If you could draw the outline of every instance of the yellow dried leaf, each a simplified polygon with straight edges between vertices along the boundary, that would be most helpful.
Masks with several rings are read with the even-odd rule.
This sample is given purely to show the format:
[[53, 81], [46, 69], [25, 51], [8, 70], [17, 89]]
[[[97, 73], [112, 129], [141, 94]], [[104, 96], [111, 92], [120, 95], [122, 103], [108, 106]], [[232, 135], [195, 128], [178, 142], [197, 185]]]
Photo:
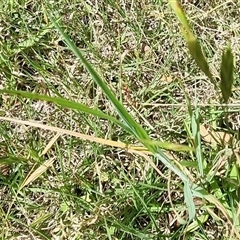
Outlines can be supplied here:
[[205, 126], [201, 125], [200, 126], [200, 134], [203, 140], [206, 142], [213, 144], [222, 144], [222, 143], [226, 144], [230, 144], [232, 140], [232, 135], [228, 133], [221, 131], [215, 131], [211, 129], [207, 129]]

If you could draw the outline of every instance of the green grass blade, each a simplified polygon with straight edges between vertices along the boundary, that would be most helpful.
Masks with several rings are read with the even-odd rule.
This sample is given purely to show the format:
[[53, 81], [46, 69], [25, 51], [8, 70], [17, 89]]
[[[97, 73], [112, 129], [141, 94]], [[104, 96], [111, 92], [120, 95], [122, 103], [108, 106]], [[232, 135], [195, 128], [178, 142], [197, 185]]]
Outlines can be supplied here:
[[24, 91], [8, 90], [3, 89], [5, 90], [0, 90], [0, 93], [5, 93], [13, 95], [27, 98], [32, 99], [36, 99], [45, 101], [53, 103], [65, 108], [67, 108], [81, 111], [86, 113], [89, 114], [111, 121], [116, 124], [120, 126], [125, 130], [131, 133], [131, 131], [126, 125], [119, 121], [115, 118], [109, 115], [104, 113], [101, 111], [97, 109], [90, 108], [85, 105], [72, 101], [62, 98], [52, 97]]
[[160, 152], [159, 152], [154, 155], [167, 167], [177, 175], [180, 177], [183, 182], [189, 181], [189, 178], [176, 166], [174, 164], [164, 153]]
[[149, 136], [147, 134], [143, 128], [135, 121], [125, 109], [121, 103], [120, 103], [112, 92], [98, 74], [93, 68], [90, 63], [88, 63], [86, 59], [85, 59], [80, 51], [67, 35], [63, 31], [60, 27], [56, 22], [52, 20], [53, 23], [58, 30], [61, 34], [64, 40], [68, 46], [82, 62], [86, 69], [88, 70], [96, 84], [98, 84], [109, 99], [115, 108], [119, 115], [126, 124], [132, 131], [132, 132], [138, 140], [142, 142], [144, 146], [145, 146], [151, 151], [156, 154], [156, 155], [159, 159], [164, 161], [164, 165], [166, 163], [170, 169], [176, 173], [184, 181], [188, 180], [188, 178], [180, 169], [173, 165], [169, 159], [163, 154], [161, 153], [160, 149], [155, 146], [149, 144], [144, 140], [150, 140]]
[[185, 174], [177, 167], [162, 153], [155, 154], [155, 156], [166, 166], [177, 175], [180, 177], [184, 184], [184, 196], [185, 200], [188, 210], [189, 214], [189, 218], [190, 220], [194, 218], [195, 216], [195, 205], [193, 201], [192, 192], [191, 186], [192, 186], [191, 182], [187, 175]]
[[0, 165], [3, 164], [1, 165], [5, 164], [3, 165], [8, 165], [16, 163], [21, 163], [29, 161], [26, 159], [13, 156], [6, 156], [4, 157], [0, 157]]
[[[198, 230], [202, 224], [203, 224], [209, 219], [209, 214], [205, 213], [197, 217], [197, 220], [194, 221], [190, 224], [188, 226], [186, 230], [186, 232], [192, 232]], [[201, 225], [199, 225], [199, 221], [201, 224]]]
[[221, 68], [220, 77], [221, 75], [221, 81], [220, 86], [224, 102], [227, 103], [229, 98], [230, 97], [233, 83], [233, 67], [234, 69], [233, 60], [233, 55], [229, 46], [223, 53], [222, 57]]
[[204, 164], [202, 151], [201, 140], [200, 132], [199, 127], [200, 120], [199, 119], [199, 111], [197, 107], [195, 113], [192, 112], [191, 115], [191, 121], [192, 133], [193, 135], [196, 152], [196, 154], [198, 165], [198, 169], [201, 176], [203, 177], [204, 173]]
[[82, 62], [86, 69], [88, 70], [96, 84], [101, 87], [101, 88], [113, 105], [121, 118], [132, 131], [132, 132], [138, 140], [142, 142], [142, 144], [155, 154], [156, 157], [165, 165], [181, 178], [183, 182], [190, 181], [188, 177], [176, 166], [172, 162], [165, 154], [163, 154], [161, 150], [156, 146], [149, 144], [148, 142], [150, 139], [145, 131], [130, 115], [125, 109], [121, 103], [120, 103], [112, 92], [98, 74], [93, 68], [90, 63], [89, 64], [80, 51], [69, 37], [65, 34], [61, 28], [56, 22], [51, 19], [51, 20], [55, 26], [61, 34], [64, 40], [68, 46]]
[[202, 149], [201, 137], [200, 133], [199, 124], [200, 126], [200, 122], [199, 107], [198, 109], [196, 101], [195, 103], [195, 111], [192, 110], [192, 107], [191, 102], [186, 92], [184, 90], [185, 98], [187, 103], [188, 111], [190, 118], [191, 123], [190, 121], [191, 131], [186, 122], [185, 123], [186, 129], [190, 138], [192, 138], [193, 136], [195, 150], [196, 154], [197, 162], [198, 166], [198, 170], [201, 176], [203, 177], [204, 173], [204, 170], [206, 166], [206, 161], [204, 161]]
[[193, 201], [193, 196], [189, 181], [187, 181], [184, 185], [184, 194], [185, 202], [188, 208], [189, 215], [189, 219], [190, 221], [195, 217], [196, 213], [195, 205]]
[[143, 198], [142, 197], [135, 188], [124, 172], [121, 173], [125, 179], [129, 184], [133, 190], [137, 197], [137, 198], [142, 205], [142, 206], [148, 214], [149, 217], [153, 223], [156, 229], [159, 230], [158, 223], [157, 225], [156, 221], [149, 208], [146, 204]]
[[190, 32], [191, 30], [190, 26], [186, 17], [183, 11], [182, 7], [178, 1], [176, 0], [169, 0], [169, 4], [175, 13], [181, 23], [187, 32]]
[[21, 52], [23, 50], [27, 48], [33, 47], [36, 44], [49, 32], [50, 32], [53, 27], [52, 23], [51, 25], [50, 25], [46, 28], [40, 30], [39, 33], [31, 36], [30, 35], [28, 39], [24, 41], [19, 43], [15, 49], [14, 48], [12, 54], [17, 54]]
[[106, 228], [107, 236], [109, 240], [112, 240], [111, 234], [112, 236], [112, 232], [114, 233], [114, 231], [112, 231], [111, 230], [108, 226], [108, 224], [105, 216], [102, 218], [104, 218], [105, 228]]
[[178, 151], [193, 151], [194, 149], [188, 146], [182, 144], [178, 144], [167, 142], [156, 141], [148, 140], [142, 140], [142, 143], [148, 144], [150, 145], [159, 147], [167, 150]]
[[102, 90], [114, 106], [120, 117], [132, 131], [132, 132], [141, 142], [141, 139], [149, 139], [148, 135], [147, 134], [143, 128], [135, 121], [125, 109], [122, 104], [118, 101], [114, 94], [91, 65], [84, 57], [80, 51], [76, 46], [74, 43], [62, 29], [56, 21], [55, 21], [50, 17], [51, 20], [56, 28], [60, 33], [65, 42], [69, 48], [81, 61], [85, 67], [91, 75], [94, 81], [97, 85], [101, 87]]

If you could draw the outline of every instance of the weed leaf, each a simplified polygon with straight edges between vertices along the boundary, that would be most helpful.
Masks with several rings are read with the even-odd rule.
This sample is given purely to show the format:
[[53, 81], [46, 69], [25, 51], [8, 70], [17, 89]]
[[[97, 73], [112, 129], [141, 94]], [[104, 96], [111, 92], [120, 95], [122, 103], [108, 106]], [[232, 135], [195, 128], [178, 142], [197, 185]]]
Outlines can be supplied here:
[[38, 34], [31, 36], [26, 40], [20, 43], [19, 43], [17, 47], [13, 49], [13, 54], [17, 54], [21, 52], [22, 51], [27, 48], [32, 47], [36, 44], [49, 32], [50, 32], [53, 26], [52, 23], [49, 27], [45, 28], [40, 31], [39, 32]]

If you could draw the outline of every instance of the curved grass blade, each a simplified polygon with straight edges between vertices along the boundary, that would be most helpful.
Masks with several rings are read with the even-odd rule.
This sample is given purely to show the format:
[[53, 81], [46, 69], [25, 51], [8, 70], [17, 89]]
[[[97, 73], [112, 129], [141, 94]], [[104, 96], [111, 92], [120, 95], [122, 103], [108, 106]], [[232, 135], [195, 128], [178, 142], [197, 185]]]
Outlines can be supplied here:
[[223, 53], [222, 58], [221, 66], [221, 70], [220, 74], [221, 78], [220, 86], [224, 102], [227, 103], [229, 98], [230, 97], [233, 83], [233, 67], [234, 69], [233, 60], [233, 55], [229, 46]]
[[5, 93], [17, 96], [19, 96], [31, 99], [36, 99], [45, 101], [53, 103], [65, 108], [67, 108], [81, 111], [86, 113], [89, 114], [111, 121], [116, 124], [123, 128], [125, 130], [131, 133], [131, 129], [130, 129], [123, 123], [119, 121], [115, 118], [109, 115], [104, 113], [101, 111], [97, 109], [90, 108], [82, 104], [62, 98], [52, 97], [24, 91], [9, 90], [3, 89], [4, 90], [0, 90], [0, 93]]

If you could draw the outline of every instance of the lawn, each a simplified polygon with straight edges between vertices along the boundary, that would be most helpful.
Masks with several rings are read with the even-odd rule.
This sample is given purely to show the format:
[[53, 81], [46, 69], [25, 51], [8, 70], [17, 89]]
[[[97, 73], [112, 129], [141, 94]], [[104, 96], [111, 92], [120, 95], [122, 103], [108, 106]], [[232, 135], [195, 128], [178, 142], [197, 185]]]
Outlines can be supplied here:
[[192, 1], [180, 1], [193, 33], [197, 38], [208, 64], [203, 64], [204, 60], [195, 45], [192, 52], [187, 43], [186, 27], [169, 3], [176, 1], [153, 0], [115, 0], [85, 1], [81, 0], [55, 1], [12, 0], [0, 3], [0, 194], [0, 239], [207, 239], [240, 239], [240, 180], [239, 129], [240, 125], [239, 52], [240, 41], [239, 2], [234, 0]]

